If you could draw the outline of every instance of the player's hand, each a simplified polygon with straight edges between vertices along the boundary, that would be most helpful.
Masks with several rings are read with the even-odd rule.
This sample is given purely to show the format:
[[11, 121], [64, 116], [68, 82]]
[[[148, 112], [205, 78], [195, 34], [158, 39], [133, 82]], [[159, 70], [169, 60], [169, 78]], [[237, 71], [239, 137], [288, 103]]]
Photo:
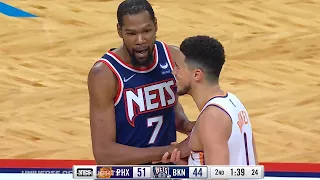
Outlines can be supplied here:
[[181, 153], [176, 147], [172, 152], [171, 156], [170, 157], [170, 158], [164, 155], [162, 161], [168, 161], [173, 163], [177, 165], [187, 165], [188, 163], [185, 159], [181, 159]]
[[[156, 161], [152, 162], [153, 164], [162, 163], [166, 164], [169, 163], [175, 163], [171, 161], [171, 159], [172, 155], [170, 158], [170, 153], [168, 152], [166, 152], [163, 156], [161, 160], [160, 161]], [[172, 152], [174, 152], [179, 151], [175, 148]]]
[[185, 158], [189, 157], [189, 156], [191, 152], [188, 145], [188, 142], [184, 142], [186, 141], [182, 142], [176, 145], [176, 147], [180, 152], [180, 156], [181, 158]]
[[171, 142], [171, 145], [169, 147], [167, 152], [169, 153], [168, 156], [169, 158], [171, 154], [174, 149], [177, 148], [177, 147], [179, 143], [177, 142]]
[[166, 153], [165, 153], [160, 161], [153, 161], [152, 164], [163, 163], [170, 163], [170, 155], [176, 147], [176, 145], [179, 143], [175, 142], [172, 142], [171, 145], [168, 146], [168, 149]]
[[160, 163], [160, 162], [163, 163], [173, 163], [177, 165], [186, 165], [188, 164], [187, 159], [181, 159], [181, 153], [176, 147], [172, 152], [170, 157], [170, 153], [168, 152], [166, 152], [163, 156], [161, 161], [153, 162], [153, 164]]

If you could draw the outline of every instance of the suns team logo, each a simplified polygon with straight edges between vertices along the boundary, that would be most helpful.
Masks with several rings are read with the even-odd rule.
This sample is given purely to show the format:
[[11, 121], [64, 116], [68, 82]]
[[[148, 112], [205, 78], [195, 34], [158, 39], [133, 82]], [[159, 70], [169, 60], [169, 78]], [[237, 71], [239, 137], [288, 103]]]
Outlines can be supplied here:
[[113, 175], [113, 171], [111, 167], [103, 167], [99, 169], [98, 168], [97, 174], [97, 178], [109, 178]]
[[243, 126], [249, 123], [248, 118], [248, 116], [246, 112], [244, 111], [240, 111], [238, 114], [238, 121], [237, 123], [242, 134], [243, 129]]

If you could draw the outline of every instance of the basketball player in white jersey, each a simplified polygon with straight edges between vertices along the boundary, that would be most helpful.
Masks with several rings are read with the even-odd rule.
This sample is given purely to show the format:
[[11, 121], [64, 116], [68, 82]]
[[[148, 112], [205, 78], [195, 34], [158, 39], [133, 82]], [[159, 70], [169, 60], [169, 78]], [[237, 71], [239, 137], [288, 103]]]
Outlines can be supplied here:
[[193, 129], [190, 136], [189, 146], [191, 153], [189, 157], [185, 159], [180, 159], [180, 153], [176, 148], [168, 160], [169, 153], [164, 154], [162, 162], [172, 162], [176, 164], [183, 165], [254, 165], [258, 164], [252, 129], [249, 117], [246, 109], [240, 100], [232, 93], [223, 91], [219, 85], [219, 78], [221, 70], [225, 61], [224, 49], [221, 43], [215, 39], [207, 36], [196, 36], [185, 39], [180, 46], [180, 50], [185, 54], [185, 59], [176, 59], [176, 65], [173, 72], [177, 79], [178, 95], [188, 94], [192, 96], [200, 112], [196, 124]]

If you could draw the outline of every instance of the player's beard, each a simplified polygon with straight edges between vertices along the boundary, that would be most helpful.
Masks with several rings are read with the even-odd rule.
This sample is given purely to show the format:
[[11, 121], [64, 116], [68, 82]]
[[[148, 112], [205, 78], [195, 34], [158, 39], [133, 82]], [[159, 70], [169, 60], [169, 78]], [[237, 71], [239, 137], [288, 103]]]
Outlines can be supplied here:
[[153, 55], [154, 45], [152, 49], [149, 47], [148, 48], [148, 55], [146, 60], [142, 61], [142, 62], [137, 59], [135, 55], [135, 51], [133, 50], [132, 49], [132, 54], [129, 50], [126, 46], [125, 46], [127, 50], [127, 51], [129, 54], [131, 60], [131, 64], [135, 67], [142, 67], [146, 66], [147, 67], [153, 63], [154, 57], [153, 59]]
[[182, 96], [188, 94], [189, 94], [189, 93], [191, 89], [191, 85], [189, 84], [180, 89], [178, 87], [177, 94], [178, 96]]

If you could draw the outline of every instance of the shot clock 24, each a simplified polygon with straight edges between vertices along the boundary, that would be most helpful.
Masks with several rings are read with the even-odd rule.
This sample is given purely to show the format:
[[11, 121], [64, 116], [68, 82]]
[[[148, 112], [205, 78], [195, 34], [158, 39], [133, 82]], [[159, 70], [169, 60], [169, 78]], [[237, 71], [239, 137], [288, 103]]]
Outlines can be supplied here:
[[264, 177], [264, 167], [262, 166], [210, 166], [210, 178], [214, 179], [218, 178], [235, 179], [263, 179]]

